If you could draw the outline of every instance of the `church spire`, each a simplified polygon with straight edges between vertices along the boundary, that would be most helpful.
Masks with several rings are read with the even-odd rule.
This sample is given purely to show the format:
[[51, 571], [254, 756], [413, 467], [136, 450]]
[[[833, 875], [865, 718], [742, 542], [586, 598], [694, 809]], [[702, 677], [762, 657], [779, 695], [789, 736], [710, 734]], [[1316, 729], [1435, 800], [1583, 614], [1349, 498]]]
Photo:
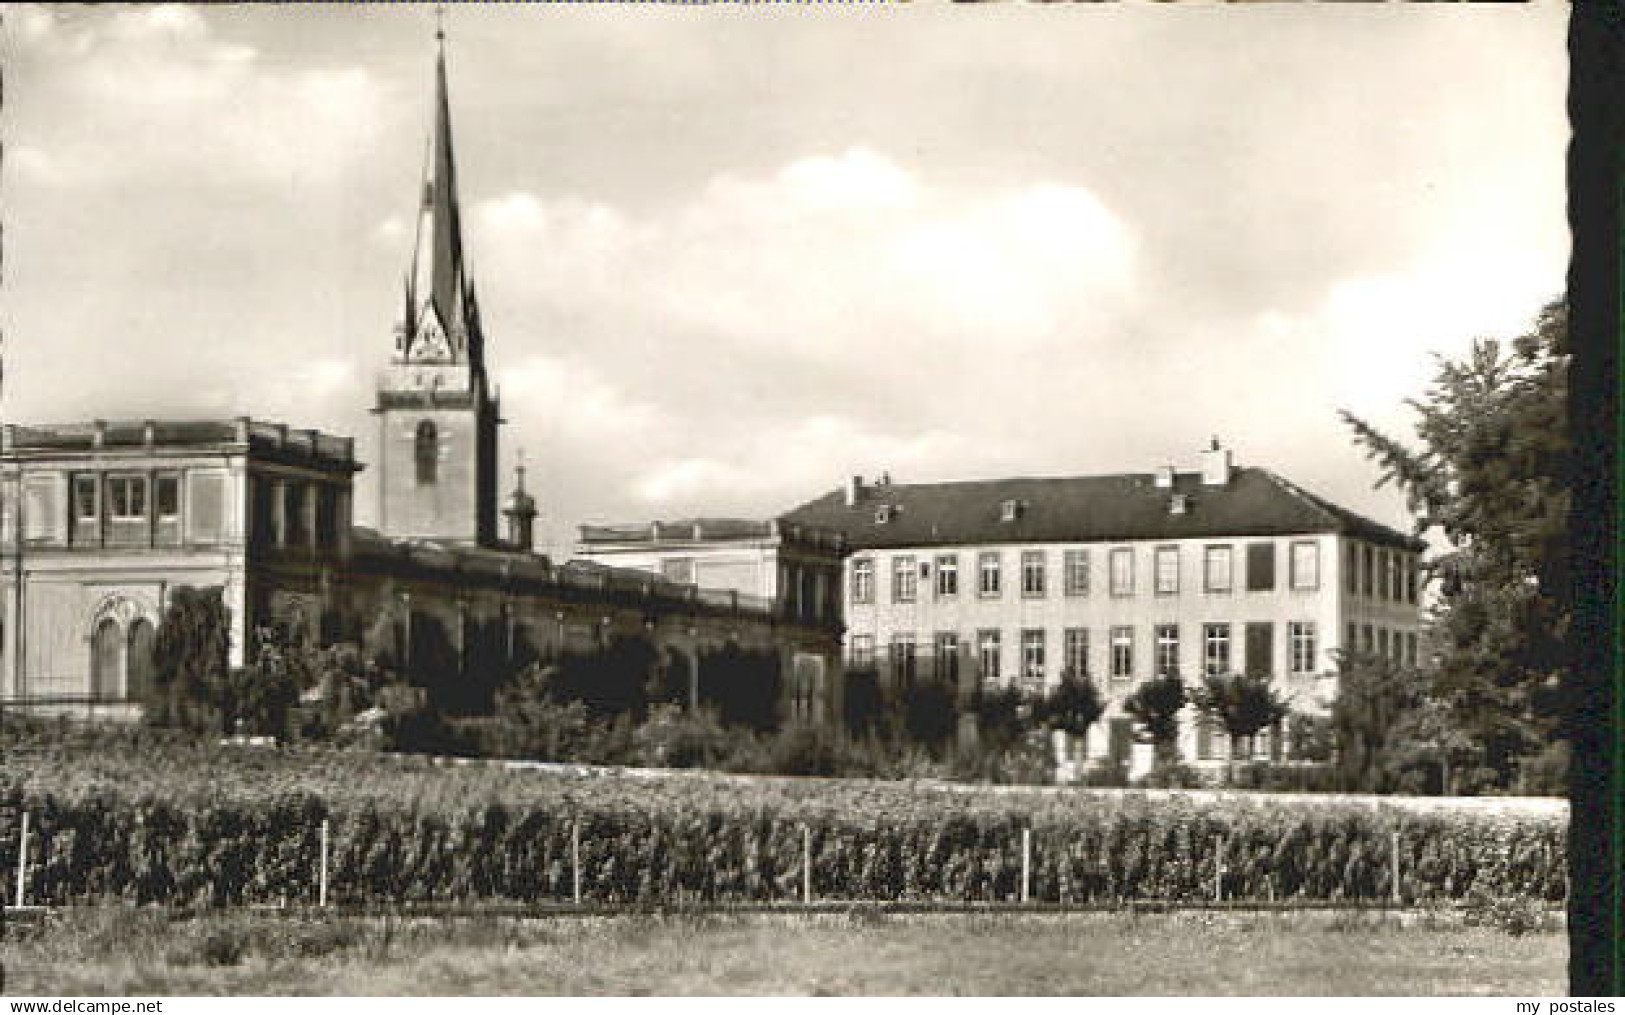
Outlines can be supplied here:
[[407, 296], [409, 318], [404, 323], [404, 357], [409, 360], [470, 363], [478, 373], [483, 373], [483, 363], [479, 362], [478, 340], [469, 340], [480, 329], [471, 304], [465, 270], [450, 117], [443, 29], [438, 25], [433, 121], [425, 165], [411, 275]]

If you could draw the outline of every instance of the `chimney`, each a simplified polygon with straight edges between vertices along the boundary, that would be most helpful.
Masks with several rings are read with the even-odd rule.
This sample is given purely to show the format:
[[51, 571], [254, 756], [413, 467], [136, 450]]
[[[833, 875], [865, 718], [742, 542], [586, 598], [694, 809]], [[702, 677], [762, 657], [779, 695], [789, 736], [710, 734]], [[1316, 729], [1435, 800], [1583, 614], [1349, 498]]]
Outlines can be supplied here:
[[1232, 470], [1232, 453], [1229, 449], [1222, 447], [1218, 438], [1214, 437], [1211, 441], [1209, 448], [1201, 452], [1201, 463], [1202, 481], [1205, 486], [1227, 486], [1231, 478]]
[[862, 497], [863, 489], [863, 477], [859, 475], [854, 475], [849, 478], [845, 488], [845, 504], [849, 507], [855, 506]]
[[1159, 489], [1169, 489], [1173, 488], [1175, 471], [1172, 465], [1159, 466], [1156, 471], [1155, 478], [1155, 487]]

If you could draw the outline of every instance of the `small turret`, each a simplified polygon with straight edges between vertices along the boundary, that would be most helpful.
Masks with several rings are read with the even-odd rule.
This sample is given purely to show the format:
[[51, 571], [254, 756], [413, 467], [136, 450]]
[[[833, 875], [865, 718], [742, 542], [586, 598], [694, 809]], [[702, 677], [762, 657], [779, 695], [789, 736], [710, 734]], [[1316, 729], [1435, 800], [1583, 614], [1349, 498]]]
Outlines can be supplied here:
[[522, 459], [516, 466], [516, 486], [507, 499], [503, 512], [508, 524], [507, 542], [515, 548], [525, 552], [532, 552], [534, 547], [533, 523], [538, 513], [534, 498], [525, 489], [525, 467]]

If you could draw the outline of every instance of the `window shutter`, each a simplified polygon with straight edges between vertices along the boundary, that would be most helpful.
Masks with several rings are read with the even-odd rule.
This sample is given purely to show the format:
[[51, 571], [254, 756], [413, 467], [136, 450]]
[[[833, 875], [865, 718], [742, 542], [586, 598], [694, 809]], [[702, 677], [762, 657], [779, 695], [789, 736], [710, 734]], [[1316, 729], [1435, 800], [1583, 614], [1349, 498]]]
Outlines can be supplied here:
[[187, 509], [188, 536], [190, 541], [200, 543], [214, 543], [220, 540], [223, 533], [225, 489], [225, 476], [217, 473], [194, 473], [188, 476], [188, 490], [189, 496]]
[[65, 483], [61, 477], [53, 475], [41, 476], [30, 476], [25, 481], [23, 491], [24, 540], [31, 542], [60, 542], [66, 525], [66, 507], [60, 495], [65, 488]]
[[1248, 623], [1245, 630], [1246, 644], [1245, 672], [1250, 676], [1270, 676], [1273, 672], [1273, 623]]
[[1271, 543], [1251, 543], [1247, 549], [1247, 590], [1252, 591], [1266, 591], [1275, 589], [1275, 545]]

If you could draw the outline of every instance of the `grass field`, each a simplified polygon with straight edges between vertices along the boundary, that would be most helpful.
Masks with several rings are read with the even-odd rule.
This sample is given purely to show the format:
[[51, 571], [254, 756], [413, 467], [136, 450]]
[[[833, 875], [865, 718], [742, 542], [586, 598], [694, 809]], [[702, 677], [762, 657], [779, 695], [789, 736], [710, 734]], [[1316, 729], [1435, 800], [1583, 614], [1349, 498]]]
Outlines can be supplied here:
[[1376, 913], [1209, 913], [1021, 915], [635, 916], [581, 918], [425, 920], [334, 918], [317, 921], [240, 913], [177, 920], [154, 910], [85, 910], [57, 916], [46, 926], [25, 930], [14, 925], [2, 947], [10, 993], [20, 995], [486, 995], [905, 994], [1082, 995], [1557, 995], [1565, 992], [1566, 936], [1552, 928], [1516, 937], [1491, 927], [1463, 925], [1459, 917]]

